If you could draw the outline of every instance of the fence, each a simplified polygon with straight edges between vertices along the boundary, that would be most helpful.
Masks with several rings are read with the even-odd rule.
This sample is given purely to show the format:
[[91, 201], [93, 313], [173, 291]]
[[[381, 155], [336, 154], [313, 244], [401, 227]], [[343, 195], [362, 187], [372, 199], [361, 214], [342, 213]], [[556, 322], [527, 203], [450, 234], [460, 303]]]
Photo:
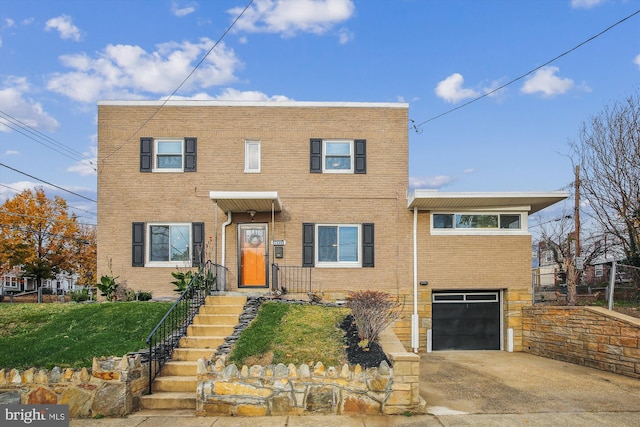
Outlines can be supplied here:
[[281, 266], [274, 263], [272, 266], [272, 290], [284, 293], [302, 293], [307, 294], [312, 291], [312, 268], [295, 266]]
[[[602, 305], [631, 306], [635, 307], [640, 306], [640, 268], [616, 263], [606, 265], [602, 270], [598, 269], [596, 274], [592, 271], [583, 272], [580, 284], [576, 286], [578, 305]], [[559, 305], [567, 305], [567, 288], [566, 277], [561, 271], [541, 272], [539, 268], [532, 271], [532, 288], [534, 304]], [[593, 270], [594, 266], [589, 266]]]

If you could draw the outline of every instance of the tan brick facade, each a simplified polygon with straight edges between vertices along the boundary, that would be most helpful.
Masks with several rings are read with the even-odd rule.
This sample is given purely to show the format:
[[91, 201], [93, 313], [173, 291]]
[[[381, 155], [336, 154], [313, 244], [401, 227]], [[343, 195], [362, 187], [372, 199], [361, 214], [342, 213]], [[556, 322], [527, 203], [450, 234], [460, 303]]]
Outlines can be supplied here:
[[[410, 345], [414, 292], [413, 211], [407, 208], [408, 174], [408, 108], [407, 104], [305, 103], [224, 103], [186, 101], [165, 104], [137, 102], [101, 102], [98, 108], [98, 275], [112, 274], [132, 289], [152, 291], [154, 297], [175, 296], [171, 267], [132, 267], [132, 223], [204, 223], [206, 258], [221, 264], [223, 252], [232, 287], [238, 287], [237, 226], [243, 223], [263, 223], [268, 225], [268, 239], [285, 240], [284, 256], [276, 261], [281, 265], [302, 266], [302, 224], [375, 224], [375, 266], [367, 268], [313, 268], [313, 289], [332, 299], [343, 298], [348, 290], [379, 289], [403, 297], [406, 316], [395, 324], [396, 333], [406, 346]], [[419, 341], [421, 350], [425, 348], [427, 331], [431, 325], [431, 295], [433, 291], [452, 289], [501, 290], [505, 330], [513, 327], [516, 351], [521, 349], [521, 307], [530, 304], [530, 235], [438, 236], [430, 234], [430, 211], [421, 210], [418, 214], [417, 246], [418, 280], [429, 280], [429, 286], [418, 286]], [[163, 138], [197, 137], [197, 172], [140, 173], [140, 137]], [[310, 142], [312, 138], [355, 140], [366, 139], [366, 174], [310, 173]], [[257, 212], [253, 218], [246, 212], [233, 212], [231, 224], [225, 229], [226, 247], [222, 247], [222, 223], [227, 220], [227, 212], [219, 211], [210, 196], [211, 191], [277, 192], [283, 210]], [[245, 140], [260, 140], [260, 173], [245, 173]]]

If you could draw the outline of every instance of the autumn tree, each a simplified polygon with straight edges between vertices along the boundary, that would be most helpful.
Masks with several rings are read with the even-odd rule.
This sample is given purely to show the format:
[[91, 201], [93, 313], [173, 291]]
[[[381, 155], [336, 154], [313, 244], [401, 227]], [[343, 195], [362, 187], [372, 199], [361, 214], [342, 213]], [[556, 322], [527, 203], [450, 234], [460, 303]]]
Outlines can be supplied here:
[[53, 278], [59, 272], [78, 273], [86, 278], [89, 277], [95, 284], [95, 233], [79, 223], [75, 215], [70, 215], [65, 199], [58, 197], [49, 200], [42, 187], [34, 190], [26, 190], [5, 201], [0, 208], [0, 263], [4, 270], [19, 266], [23, 275], [35, 278], [38, 288], [42, 286], [42, 280]]
[[592, 117], [582, 125], [578, 140], [569, 142], [572, 162], [582, 170], [581, 189], [590, 207], [586, 213], [594, 217], [604, 230], [620, 243], [625, 254], [627, 263], [640, 268], [640, 93], [635, 94], [604, 108], [598, 115]]

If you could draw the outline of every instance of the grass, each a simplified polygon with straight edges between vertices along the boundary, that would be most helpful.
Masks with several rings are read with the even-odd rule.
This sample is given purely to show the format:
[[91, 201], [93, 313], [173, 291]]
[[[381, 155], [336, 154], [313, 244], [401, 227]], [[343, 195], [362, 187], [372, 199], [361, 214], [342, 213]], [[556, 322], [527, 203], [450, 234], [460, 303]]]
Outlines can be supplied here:
[[326, 366], [339, 366], [346, 363], [343, 347], [343, 332], [338, 325], [348, 313], [348, 309], [319, 306], [298, 305], [273, 302], [266, 302], [261, 307], [255, 320], [241, 335], [230, 356], [230, 361], [240, 365], [262, 365], [283, 363], [287, 366], [290, 362], [295, 365], [321, 362]]
[[50, 369], [55, 366], [76, 368], [91, 367], [93, 357], [108, 356], [121, 356], [131, 351], [136, 351], [146, 347], [145, 338], [173, 304], [169, 302], [120, 302], [118, 303], [72, 304], [0, 304], [0, 369], [5, 368], [27, 369], [32, 367]]

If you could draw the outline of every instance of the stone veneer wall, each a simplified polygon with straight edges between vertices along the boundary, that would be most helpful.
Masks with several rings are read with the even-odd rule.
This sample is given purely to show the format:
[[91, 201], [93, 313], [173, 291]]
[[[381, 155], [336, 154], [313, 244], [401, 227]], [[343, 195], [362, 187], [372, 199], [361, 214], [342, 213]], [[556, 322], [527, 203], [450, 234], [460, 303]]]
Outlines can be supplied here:
[[559, 307], [536, 306], [523, 308], [523, 351], [536, 355], [612, 372], [640, 379], [640, 319], [614, 312], [598, 307]]
[[346, 364], [340, 369], [333, 367], [326, 368], [319, 363], [312, 367], [303, 364], [297, 367], [292, 364], [288, 366], [281, 364], [274, 366], [243, 366], [240, 370], [233, 364], [226, 365], [226, 355], [219, 356], [210, 366], [203, 358], [198, 361], [198, 382], [196, 400], [196, 413], [203, 416], [254, 416], [320, 414], [386, 414], [423, 413], [426, 404], [419, 394], [419, 355], [407, 352], [391, 330], [387, 328], [382, 334], [379, 341], [393, 367], [383, 362], [380, 367], [363, 370], [359, 365], [352, 369]]
[[135, 412], [139, 407], [139, 398], [148, 389], [148, 363], [141, 363], [140, 355], [132, 356], [101, 358], [94, 358], [92, 369], [62, 369], [55, 367], [51, 370], [28, 369], [22, 372], [15, 369], [8, 370], [0, 369], [0, 404], [64, 404], [69, 405], [70, 418], [86, 418], [98, 416], [122, 416]]

